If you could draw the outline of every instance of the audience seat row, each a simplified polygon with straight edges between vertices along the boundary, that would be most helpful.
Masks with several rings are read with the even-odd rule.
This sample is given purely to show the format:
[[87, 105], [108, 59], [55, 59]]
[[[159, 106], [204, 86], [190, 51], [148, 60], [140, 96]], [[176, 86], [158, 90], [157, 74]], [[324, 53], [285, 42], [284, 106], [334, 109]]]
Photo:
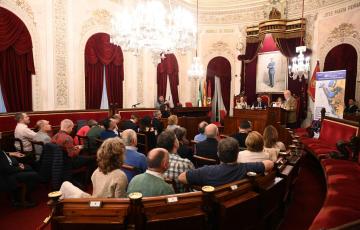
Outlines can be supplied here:
[[319, 213], [318, 213], [309, 229], [313, 230], [334, 228], [360, 219], [360, 176], [360, 167], [359, 162], [355, 162], [350, 160], [330, 159], [330, 152], [337, 152], [336, 143], [341, 140], [348, 141], [354, 136], [359, 136], [359, 125], [354, 122], [326, 117], [323, 117], [321, 124], [320, 134], [318, 139], [308, 137], [306, 130], [302, 129], [296, 130], [296, 135], [300, 136], [300, 140], [304, 144], [304, 148], [319, 160], [323, 170], [326, 181], [327, 189], [327, 194], [323, 205]]
[[163, 196], [141, 198], [135, 194], [130, 195], [131, 199], [126, 198], [116, 199], [101, 199], [95, 198], [73, 199], [67, 199], [57, 202], [53, 200], [49, 202], [52, 209], [51, 224], [53, 229], [64, 229], [81, 228], [87, 226], [97, 227], [103, 229], [120, 229], [128, 227], [133, 227], [136, 229], [206, 229], [228, 229], [237, 225], [239, 229], [269, 229], [269, 226], [275, 226], [275, 218], [282, 215], [283, 199], [286, 193], [287, 178], [276, 177], [277, 172], [275, 171], [266, 176], [258, 176], [254, 178], [250, 178], [228, 184], [215, 188], [209, 187], [197, 192], [193, 192]]

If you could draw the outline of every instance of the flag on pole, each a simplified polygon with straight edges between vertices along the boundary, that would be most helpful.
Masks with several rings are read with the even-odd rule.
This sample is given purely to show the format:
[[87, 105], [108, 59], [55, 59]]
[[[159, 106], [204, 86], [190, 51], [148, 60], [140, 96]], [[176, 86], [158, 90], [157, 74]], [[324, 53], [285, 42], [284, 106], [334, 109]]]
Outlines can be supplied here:
[[203, 103], [202, 101], [203, 106], [207, 106], [207, 99], [206, 84], [207, 84], [205, 79], [203, 85], [202, 89], [203, 95], [203, 99], [202, 97]]
[[202, 97], [203, 99], [202, 92], [201, 81], [199, 81], [199, 90], [198, 97], [197, 101], [198, 107], [202, 107]]
[[209, 81], [207, 85], [207, 101], [206, 105], [209, 106], [211, 106], [211, 81]]
[[312, 99], [313, 102], [315, 99], [316, 82], [316, 73], [319, 72], [320, 72], [320, 67], [319, 62], [318, 60], [314, 70], [311, 78], [309, 83], [308, 92], [309, 95]]

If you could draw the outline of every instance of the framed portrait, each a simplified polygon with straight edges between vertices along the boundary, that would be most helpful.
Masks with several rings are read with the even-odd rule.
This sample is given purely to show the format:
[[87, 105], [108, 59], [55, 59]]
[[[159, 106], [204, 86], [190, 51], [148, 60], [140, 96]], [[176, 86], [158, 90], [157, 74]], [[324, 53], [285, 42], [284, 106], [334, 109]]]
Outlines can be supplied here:
[[275, 51], [271, 52], [260, 53], [258, 56], [257, 70], [256, 83], [256, 92], [259, 93], [263, 92], [276, 93], [283, 92], [287, 87], [287, 61], [286, 56], [282, 55], [280, 51]]

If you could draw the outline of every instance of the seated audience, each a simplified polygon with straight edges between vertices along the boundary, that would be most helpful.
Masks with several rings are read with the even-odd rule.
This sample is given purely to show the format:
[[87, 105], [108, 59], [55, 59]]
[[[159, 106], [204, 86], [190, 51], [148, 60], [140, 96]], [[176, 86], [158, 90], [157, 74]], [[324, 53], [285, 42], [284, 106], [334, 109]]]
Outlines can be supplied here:
[[189, 145], [189, 141], [186, 138], [186, 134], [187, 132], [185, 128], [181, 127], [180, 128], [176, 128], [174, 131], [177, 138], [179, 142], [179, 148], [177, 151], [177, 152], [180, 157], [189, 159], [191, 162], [193, 158], [193, 153], [191, 148], [187, 145]]
[[257, 97], [257, 101], [253, 103], [252, 108], [256, 108], [260, 109], [259, 108], [263, 109], [266, 108], [266, 103], [262, 101], [261, 97]]
[[97, 122], [95, 120], [91, 119], [92, 120], [87, 121], [87, 124], [83, 126], [77, 131], [76, 135], [78, 135], [74, 137], [74, 144], [77, 145], [82, 144], [82, 145], [85, 143], [80, 143], [79, 138], [77, 136], [86, 136], [90, 129], [95, 125], [97, 125]]
[[151, 124], [151, 117], [149, 116], [145, 116], [140, 120], [139, 125], [139, 132], [153, 132], [154, 130], [154, 129]]
[[159, 108], [163, 118], [167, 118], [171, 115], [170, 113], [170, 109], [168, 104], [164, 104], [159, 107], [161, 108]]
[[119, 134], [118, 127], [121, 120], [121, 115], [119, 114], [114, 114], [111, 118], [115, 123], [114, 131], [118, 136]]
[[241, 151], [239, 152], [237, 161], [238, 163], [259, 162], [270, 159], [269, 154], [267, 154], [264, 150], [264, 141], [262, 135], [256, 131], [251, 131], [248, 135], [245, 141], [245, 144], [247, 148], [247, 150]]
[[148, 168], [145, 173], [135, 176], [130, 182], [128, 186], [127, 193], [129, 194], [133, 192], [140, 192], [144, 197], [165, 195], [174, 194], [174, 190], [171, 185], [165, 182], [164, 177], [164, 173], [169, 167], [169, 154], [167, 150], [162, 148], [155, 148], [150, 151], [147, 156], [147, 162]]
[[[30, 124], [30, 117], [25, 113], [19, 112], [15, 114], [15, 119], [17, 123], [14, 133], [14, 137], [20, 139], [23, 145], [23, 151], [26, 152], [31, 152], [32, 150], [32, 145], [30, 141], [33, 139], [36, 134], [34, 131], [29, 128], [28, 129], [28, 124]], [[21, 151], [20, 143], [17, 140], [15, 143], [15, 147], [17, 151]]]
[[139, 127], [138, 124], [137, 125], [139, 119], [137, 115], [133, 114], [132, 114], [130, 119], [128, 120], [123, 121], [121, 125], [121, 130], [132, 129], [136, 132], [138, 132]]
[[206, 139], [206, 135], [204, 134], [205, 132], [205, 127], [209, 124], [205, 121], [201, 121], [203, 122], [200, 122], [198, 126], [198, 130], [199, 134], [198, 134], [194, 137], [194, 141], [196, 142], [200, 142], [205, 140]]
[[153, 116], [154, 116], [152, 120], [152, 125], [154, 128], [157, 136], [159, 134], [163, 131], [164, 127], [163, 124], [160, 119], [161, 119], [162, 115], [160, 111], [158, 110], [156, 111], [155, 111]]
[[69, 134], [72, 132], [74, 125], [72, 121], [68, 119], [65, 119], [61, 121], [60, 128], [59, 132], [52, 137], [51, 142], [52, 143], [59, 145], [66, 154], [67, 154], [68, 158], [65, 162], [66, 162], [64, 167], [67, 169], [72, 169], [79, 168], [89, 163], [90, 159], [79, 155], [80, 152], [83, 147], [82, 145], [74, 145], [74, 143], [73, 139]]
[[261, 162], [251, 163], [242, 163], [238, 164], [237, 160], [239, 149], [238, 142], [233, 138], [229, 137], [220, 141], [218, 146], [219, 158], [221, 162], [219, 165], [204, 166], [200, 168], [187, 171], [180, 174], [178, 179], [182, 183], [192, 185], [203, 186], [205, 185], [218, 186], [233, 182], [242, 179], [246, 176], [247, 172], [254, 172], [259, 174], [263, 173], [272, 169], [274, 164], [272, 161], [266, 160]]
[[265, 153], [266, 151], [269, 155], [270, 159], [271, 160], [275, 162], [277, 160], [279, 152], [282, 151], [286, 151], [286, 147], [285, 146], [282, 142], [278, 141], [278, 133], [275, 127], [271, 125], [270, 125], [265, 128], [263, 133], [264, 147]]
[[[39, 130], [35, 135], [32, 140], [37, 142], [41, 142], [45, 144], [50, 142], [51, 140], [51, 136], [50, 138], [49, 133], [51, 130], [51, 126], [47, 120], [39, 120], [36, 124]], [[42, 146], [40, 145], [35, 145], [36, 160], [38, 161], [40, 158], [42, 151]]]
[[[123, 131], [121, 135], [121, 137], [125, 145], [126, 150], [124, 163], [131, 166], [136, 167], [136, 168], [139, 172], [139, 173], [143, 173], [147, 170], [147, 165], [146, 158], [144, 154], [138, 152], [136, 147], [137, 145], [137, 136], [134, 130], [130, 129], [126, 129], [128, 130]], [[137, 173], [124, 169], [124, 171], [127, 177], [129, 183], [131, 180]]]
[[[113, 138], [109, 138], [103, 142], [99, 149], [97, 153], [97, 161], [98, 167], [93, 173], [91, 177], [93, 188], [93, 193], [91, 197], [100, 198], [120, 198], [126, 196], [126, 188], [128, 183], [127, 178], [125, 174], [120, 168], [124, 161], [125, 147], [121, 139], [117, 137]], [[60, 190], [62, 193], [62, 198], [77, 198], [90, 197], [90, 195], [84, 192], [67, 181], [62, 184]]]
[[163, 148], [167, 150], [170, 154], [169, 159], [169, 167], [165, 173], [164, 172], [164, 176], [175, 181], [177, 191], [181, 192], [185, 192], [185, 189], [183, 185], [178, 182], [178, 178], [179, 174], [187, 170], [195, 168], [193, 164], [190, 160], [186, 159], [180, 157], [177, 153], [179, 146], [179, 142], [174, 132], [166, 130], [166, 131], [162, 132], [158, 137], [157, 143], [157, 147]]
[[105, 140], [108, 138], [112, 138], [117, 136], [115, 132], [114, 131], [116, 125], [114, 121], [111, 119], [106, 119], [103, 121], [103, 125], [105, 129], [105, 130], [100, 133], [100, 139]]
[[178, 117], [176, 115], [172, 115], [168, 117], [168, 124], [166, 130], [174, 131], [175, 129], [181, 127], [178, 124]]
[[231, 137], [235, 138], [238, 142], [240, 147], [242, 148], [246, 148], [245, 144], [245, 140], [249, 132], [253, 131], [252, 130], [251, 122], [246, 120], [242, 120], [239, 127], [239, 132], [235, 134], [234, 133]]
[[[33, 171], [31, 167], [18, 162], [16, 158], [21, 158], [25, 156], [24, 154], [17, 152], [13, 152], [7, 153], [4, 151], [0, 151], [0, 177], [1, 181], [0, 183], [4, 183], [4, 188], [11, 194], [11, 198], [13, 206], [24, 207], [31, 207], [36, 205], [32, 199], [31, 194], [39, 181], [39, 177], [37, 173]], [[23, 184], [26, 186], [25, 191], [25, 197], [22, 197], [22, 192], [19, 187], [19, 184]]]
[[216, 125], [214, 124], [210, 124], [206, 126], [205, 130], [206, 140], [205, 140], [201, 142], [197, 143], [195, 147], [196, 149], [195, 151], [196, 155], [208, 158], [214, 159], [218, 161], [219, 159], [217, 153], [217, 148], [218, 142], [216, 138], [217, 138], [218, 134], [218, 129]]
[[346, 107], [344, 111], [344, 113], [348, 114], [352, 114], [357, 112], [358, 108], [354, 99], [349, 99], [348, 101], [348, 105]]
[[[92, 126], [88, 132], [86, 136], [88, 137], [88, 141], [89, 141], [88, 145], [84, 145], [90, 148], [86, 150], [91, 154], [96, 154], [97, 150], [99, 146], [99, 145], [96, 140], [96, 139], [100, 139], [101, 135], [101, 134], [104, 130], [104, 128], [102, 125], [98, 124]], [[102, 121], [101, 123], [103, 123]]]
[[247, 107], [247, 103], [242, 95], [237, 102], [236, 100], [236, 104], [235, 108], [238, 109], [246, 109]]

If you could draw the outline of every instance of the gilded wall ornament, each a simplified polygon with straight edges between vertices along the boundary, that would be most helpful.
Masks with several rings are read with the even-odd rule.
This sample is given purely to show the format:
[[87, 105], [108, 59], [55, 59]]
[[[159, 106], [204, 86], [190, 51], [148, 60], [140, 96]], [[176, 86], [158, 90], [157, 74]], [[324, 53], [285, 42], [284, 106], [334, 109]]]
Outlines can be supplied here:
[[32, 9], [28, 2], [25, 0], [15, 0], [15, 4], [22, 9], [22, 10], [26, 12], [28, 16], [33, 20], [31, 21], [35, 24], [34, 25], [36, 24], [34, 18], [34, 14]]
[[82, 27], [81, 34], [82, 38], [86, 32], [87, 33], [91, 28], [92, 28], [96, 26], [102, 26], [108, 28], [110, 31], [110, 23], [112, 16], [110, 12], [104, 9], [99, 9], [97, 10], [96, 10], [91, 13], [91, 17], [87, 20], [85, 22]]

